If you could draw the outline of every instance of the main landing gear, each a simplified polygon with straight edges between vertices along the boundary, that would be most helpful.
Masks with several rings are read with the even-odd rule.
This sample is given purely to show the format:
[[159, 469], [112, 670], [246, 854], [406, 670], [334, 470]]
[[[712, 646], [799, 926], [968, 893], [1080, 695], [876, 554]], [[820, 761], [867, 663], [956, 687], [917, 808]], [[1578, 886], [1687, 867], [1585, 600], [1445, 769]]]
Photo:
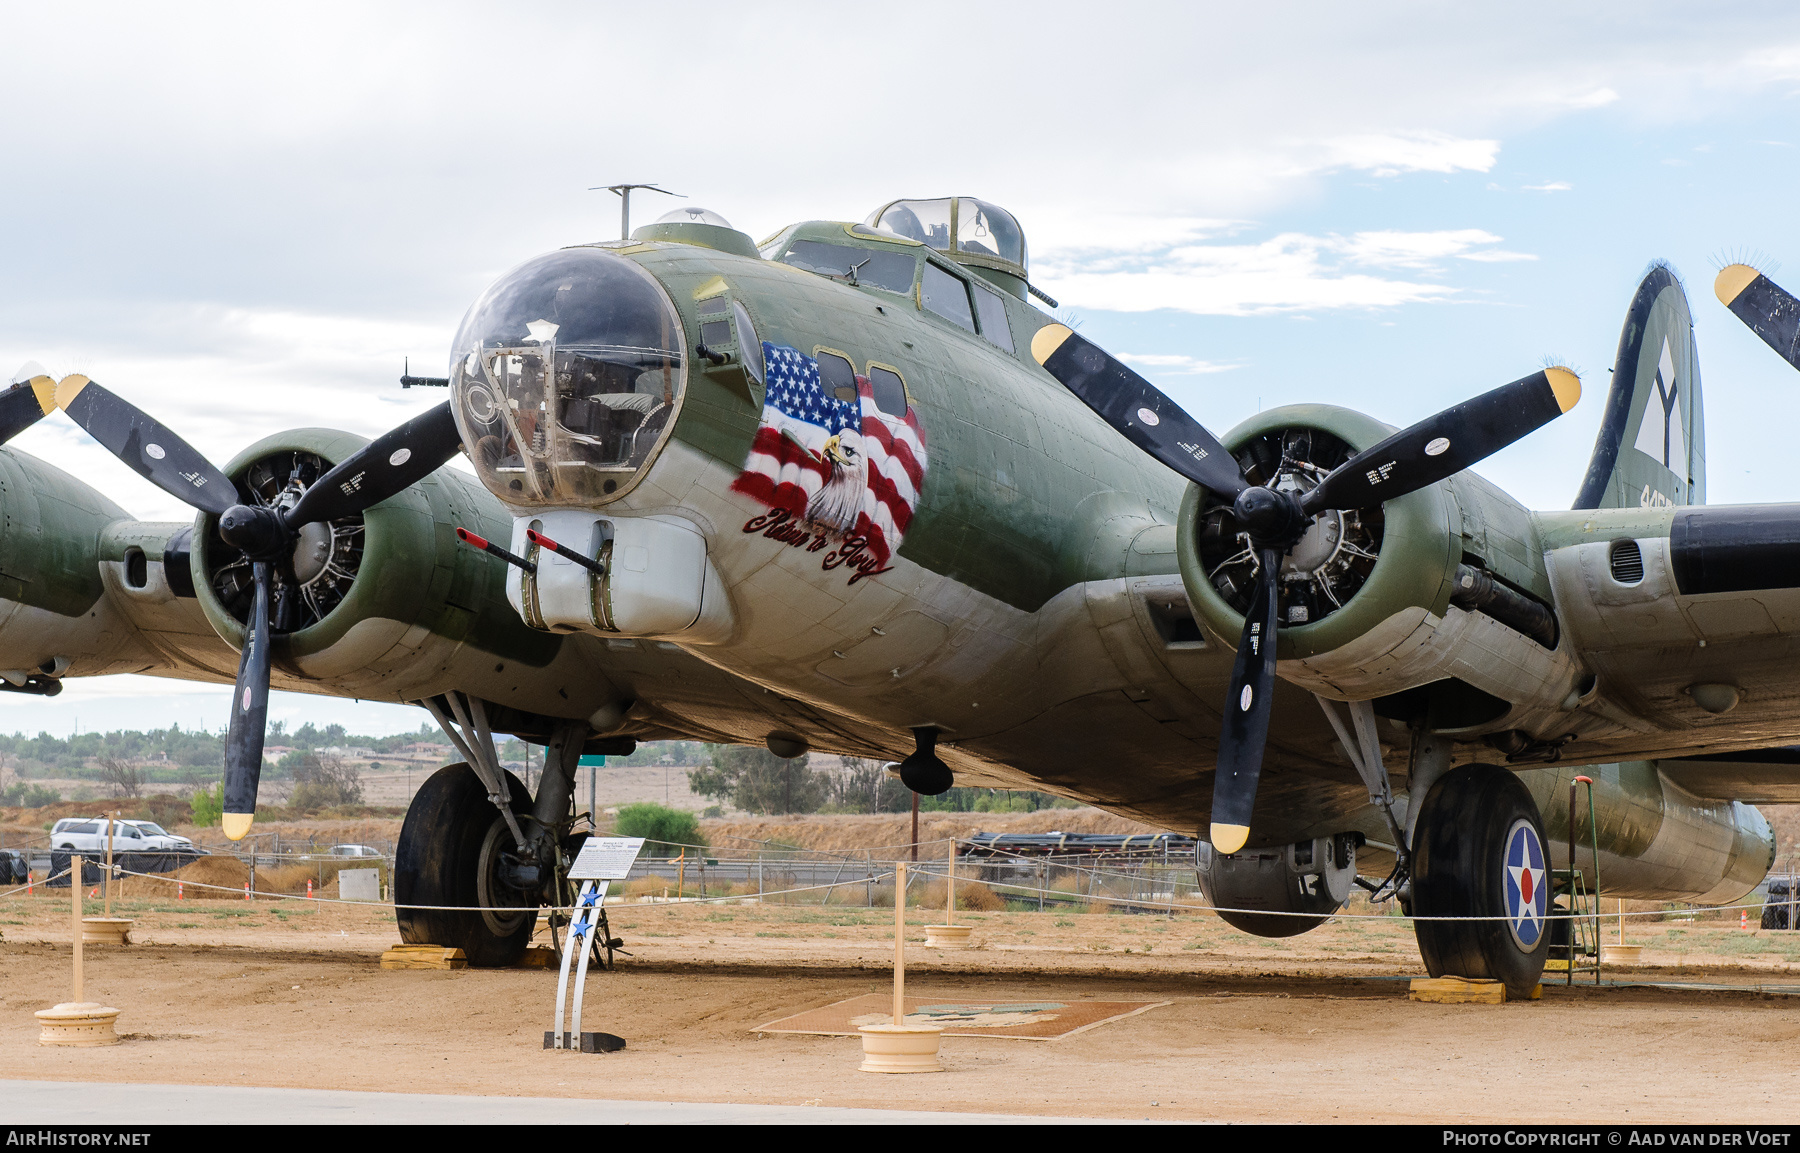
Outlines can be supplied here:
[[[1549, 865], [1541, 817], [1531, 795], [1513, 772], [1492, 764], [1470, 764], [1447, 771], [1433, 783], [1418, 806], [1413, 838], [1411, 911], [1421, 954], [1430, 975], [1503, 980], [1510, 997], [1526, 997], [1539, 982], [1548, 954]], [[1435, 917], [1488, 918], [1465, 920], [1430, 920]]]
[[578, 762], [589, 731], [583, 722], [564, 725], [552, 736], [537, 797], [533, 798], [522, 782], [498, 763], [484, 701], [454, 693], [423, 702], [468, 760], [439, 769], [418, 791], [406, 815], [396, 853], [393, 888], [402, 942], [462, 949], [470, 966], [501, 967], [518, 963], [528, 946], [541, 906], [570, 904], [566, 874], [579, 838], [572, 834], [571, 802]]
[[1415, 730], [1410, 757], [1406, 821], [1401, 826], [1376, 731], [1376, 718], [1368, 701], [1349, 704], [1351, 724], [1346, 726], [1333, 703], [1321, 697], [1318, 702], [1369, 790], [1370, 802], [1383, 812], [1398, 850], [1393, 873], [1379, 885], [1362, 882], [1375, 902], [1397, 895], [1414, 920], [1415, 934], [1429, 975], [1503, 980], [1511, 997], [1525, 997], [1540, 980], [1549, 949], [1549, 861], [1541, 816], [1528, 790], [1512, 771], [1494, 764], [1473, 764], [1450, 769], [1451, 744], [1422, 728]]

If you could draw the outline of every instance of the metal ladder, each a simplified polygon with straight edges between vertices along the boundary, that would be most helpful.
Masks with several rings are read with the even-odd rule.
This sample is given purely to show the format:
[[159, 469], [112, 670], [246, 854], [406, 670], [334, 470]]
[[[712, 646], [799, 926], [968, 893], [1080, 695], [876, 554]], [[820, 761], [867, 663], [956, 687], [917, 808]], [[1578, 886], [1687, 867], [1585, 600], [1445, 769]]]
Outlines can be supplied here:
[[[1559, 932], [1552, 931], [1551, 957], [1546, 961], [1545, 970], [1565, 973], [1565, 983], [1572, 985], [1575, 972], [1593, 972], [1596, 986], [1601, 983], [1601, 921], [1598, 844], [1591, 777], [1577, 776], [1570, 781], [1569, 812], [1569, 868], [1549, 871], [1552, 915], [1563, 919], [1554, 923], [1566, 926], [1566, 943], [1558, 943]], [[1589, 826], [1593, 884], [1590, 888], [1583, 870], [1575, 867], [1577, 846], [1575, 817], [1578, 786], [1587, 785]], [[1558, 897], [1565, 903], [1560, 910], [1556, 906]]]

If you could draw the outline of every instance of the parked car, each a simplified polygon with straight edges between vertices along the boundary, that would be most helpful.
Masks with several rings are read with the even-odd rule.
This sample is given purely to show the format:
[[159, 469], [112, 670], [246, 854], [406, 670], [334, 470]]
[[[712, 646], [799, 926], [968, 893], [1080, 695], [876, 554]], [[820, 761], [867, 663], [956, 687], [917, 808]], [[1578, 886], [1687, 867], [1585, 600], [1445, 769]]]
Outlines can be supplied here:
[[373, 846], [354, 844], [341, 844], [330, 847], [328, 855], [332, 857], [363, 858], [363, 857], [378, 858], [385, 855]]
[[[119, 820], [113, 824], [113, 850], [115, 854], [157, 852], [198, 854], [190, 839], [170, 834], [155, 822]], [[51, 829], [50, 838], [52, 849], [86, 854], [106, 852], [107, 843], [107, 820], [103, 817], [91, 818], [66, 818], [58, 821]]]

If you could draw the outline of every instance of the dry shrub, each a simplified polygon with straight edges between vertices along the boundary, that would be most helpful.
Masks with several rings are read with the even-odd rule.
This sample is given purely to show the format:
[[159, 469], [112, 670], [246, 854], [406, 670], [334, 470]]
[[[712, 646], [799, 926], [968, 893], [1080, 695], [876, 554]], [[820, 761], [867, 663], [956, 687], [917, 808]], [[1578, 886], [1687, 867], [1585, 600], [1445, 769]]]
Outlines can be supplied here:
[[[959, 880], [955, 887], [957, 909], [965, 911], [986, 912], [1004, 911], [1005, 901], [984, 883]], [[945, 908], [946, 902], [946, 881], [936, 880], [925, 884], [910, 886], [909, 906], [928, 910]]]

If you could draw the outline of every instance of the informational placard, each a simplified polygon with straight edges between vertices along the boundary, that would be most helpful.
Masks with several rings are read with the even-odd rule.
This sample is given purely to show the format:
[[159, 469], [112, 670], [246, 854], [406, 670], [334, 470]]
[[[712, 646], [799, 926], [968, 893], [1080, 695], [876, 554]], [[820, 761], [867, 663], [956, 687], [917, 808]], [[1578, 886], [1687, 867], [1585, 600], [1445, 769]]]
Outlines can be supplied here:
[[607, 838], [591, 837], [585, 842], [568, 874], [573, 880], [624, 880], [640, 854], [645, 838]]

